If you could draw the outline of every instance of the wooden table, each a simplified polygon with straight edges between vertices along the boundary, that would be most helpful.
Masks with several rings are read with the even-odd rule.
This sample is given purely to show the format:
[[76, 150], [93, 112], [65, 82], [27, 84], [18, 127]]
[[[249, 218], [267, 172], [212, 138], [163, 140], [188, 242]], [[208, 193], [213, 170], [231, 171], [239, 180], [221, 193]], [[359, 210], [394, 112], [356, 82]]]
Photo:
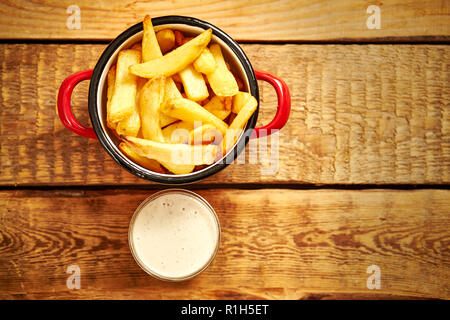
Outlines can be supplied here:
[[[51, 299], [131, 298], [136, 299], [219, 299], [440, 298], [450, 298], [450, 53], [450, 6], [447, 0], [329, 1], [157, 1], [4, 1], [0, 2], [0, 187], [0, 299]], [[146, 275], [133, 260], [127, 243], [127, 228], [134, 209], [148, 196], [166, 186], [154, 184], [131, 175], [112, 160], [97, 141], [77, 136], [63, 127], [56, 112], [57, 91], [62, 80], [76, 71], [92, 68], [109, 41], [125, 29], [141, 20], [145, 14], [194, 16], [217, 25], [239, 41], [254, 67], [278, 75], [286, 81], [292, 93], [292, 110], [289, 122], [278, 134], [279, 157], [276, 175], [263, 174], [261, 163], [234, 164], [214, 176], [185, 188], [196, 191], [211, 203], [219, 215], [223, 235], [220, 250], [212, 266], [196, 279], [182, 283], [165, 283]], [[268, 85], [261, 83], [261, 107], [258, 125], [267, 123], [275, 113], [276, 95]], [[84, 82], [75, 89], [72, 108], [82, 123], [88, 124], [87, 99], [88, 82]], [[82, 288], [70, 290], [66, 285], [71, 265], [80, 266]], [[374, 269], [380, 271], [380, 288], [369, 289], [367, 282]], [[81, 18], [77, 25], [77, 7]]]

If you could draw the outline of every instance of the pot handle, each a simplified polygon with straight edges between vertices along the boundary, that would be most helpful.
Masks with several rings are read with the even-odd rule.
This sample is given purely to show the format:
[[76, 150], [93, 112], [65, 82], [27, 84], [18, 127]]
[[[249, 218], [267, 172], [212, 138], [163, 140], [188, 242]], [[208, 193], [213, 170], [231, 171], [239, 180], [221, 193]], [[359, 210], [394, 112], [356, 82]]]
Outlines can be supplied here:
[[59, 89], [57, 105], [58, 107], [58, 113], [61, 120], [65, 127], [77, 134], [86, 137], [95, 139], [97, 138], [93, 129], [88, 127], [84, 126], [78, 122], [72, 112], [71, 105], [71, 97], [74, 87], [80, 82], [91, 78], [93, 70], [85, 70], [73, 74], [65, 79], [62, 83]]
[[281, 79], [277, 77], [262, 71], [255, 70], [256, 79], [265, 81], [272, 85], [276, 92], [278, 100], [278, 105], [276, 114], [273, 120], [268, 124], [262, 127], [255, 128], [251, 137], [252, 138], [257, 138], [266, 136], [271, 134], [277, 131], [283, 127], [287, 122], [289, 117], [291, 106], [291, 102], [290, 93], [288, 88], [285, 82]]

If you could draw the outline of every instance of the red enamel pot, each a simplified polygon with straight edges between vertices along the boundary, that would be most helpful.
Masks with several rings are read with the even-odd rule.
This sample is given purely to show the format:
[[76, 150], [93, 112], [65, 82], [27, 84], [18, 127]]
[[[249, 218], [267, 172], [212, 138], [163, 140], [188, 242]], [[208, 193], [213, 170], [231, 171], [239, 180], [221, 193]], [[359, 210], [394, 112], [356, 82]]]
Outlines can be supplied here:
[[[254, 70], [248, 58], [238, 44], [223, 31], [207, 22], [192, 17], [176, 16], [165, 16], [151, 19], [156, 31], [165, 28], [170, 28], [181, 31], [185, 34], [194, 36], [209, 28], [213, 31], [212, 42], [220, 44], [226, 61], [230, 64], [233, 70], [244, 81], [244, 90], [252, 94], [257, 100], [259, 105], [259, 92], [257, 79], [268, 82], [275, 89], [278, 100], [277, 112], [273, 120], [265, 126], [255, 128], [257, 120], [259, 107], [248, 121], [245, 130], [241, 135], [232, 149], [220, 160], [200, 170], [187, 174], [179, 175], [158, 173], [145, 168], [132, 161], [118, 149], [119, 140], [106, 125], [106, 77], [110, 67], [116, 63], [118, 52], [131, 46], [142, 39], [143, 24], [139, 23], [129, 28], [112, 41], [104, 51], [93, 70], [80, 71], [66, 78], [60, 86], [58, 98], [58, 113], [63, 124], [71, 131], [88, 138], [98, 139], [106, 151], [117, 162], [128, 171], [144, 179], [166, 184], [180, 184], [191, 183], [210, 176], [218, 172], [233, 162], [240, 153], [244, 150], [248, 140], [271, 134], [281, 129], [286, 123], [288, 119], [291, 105], [289, 89], [283, 80], [262, 71]], [[71, 95], [74, 88], [79, 82], [90, 79], [88, 105], [92, 128], [81, 125], [75, 118], [71, 109]]]

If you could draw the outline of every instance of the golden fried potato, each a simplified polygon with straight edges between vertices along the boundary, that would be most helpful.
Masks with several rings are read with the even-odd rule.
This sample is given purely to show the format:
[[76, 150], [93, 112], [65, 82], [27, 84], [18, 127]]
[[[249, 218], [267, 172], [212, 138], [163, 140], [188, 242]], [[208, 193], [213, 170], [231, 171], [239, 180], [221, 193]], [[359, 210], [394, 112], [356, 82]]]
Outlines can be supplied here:
[[[163, 129], [162, 131], [166, 142], [175, 143], [189, 143], [192, 130], [196, 129], [202, 125], [202, 122], [196, 120], [192, 122], [190, 121], [180, 121], [172, 124]], [[231, 111], [223, 109], [225, 108], [219, 97], [215, 96], [203, 107], [208, 111], [221, 120], [225, 119], [231, 112]], [[215, 133], [214, 136], [218, 136]]]
[[192, 172], [196, 165], [181, 165], [177, 164], [177, 165], [169, 163], [163, 162], [161, 164], [156, 160], [148, 158], [139, 154], [132, 149], [129, 145], [124, 142], [119, 143], [119, 148], [132, 160], [142, 166], [150, 170], [161, 173], [165, 173], [161, 165], [165, 167], [170, 171], [175, 174], [186, 174]]
[[162, 57], [150, 60], [141, 64], [137, 64], [130, 66], [131, 73], [141, 77], [150, 78], [160, 76], [171, 76], [174, 74], [179, 72], [184, 69], [196, 59], [201, 53], [203, 49], [207, 46], [211, 39], [212, 34], [212, 30], [208, 29], [190, 41], [170, 52]]
[[143, 24], [142, 52], [142, 60], [145, 62], [163, 56], [157, 40], [150, 16], [147, 15], [144, 19]]
[[163, 54], [164, 54], [171, 50], [175, 47], [175, 37], [174, 32], [170, 29], [165, 29], [161, 30], [156, 33], [156, 37], [161, 50]]
[[[144, 63], [151, 60], [162, 57], [163, 56], [152, 24], [150, 16], [146, 16], [143, 23], [143, 29], [142, 52], [142, 59]], [[181, 95], [178, 89], [171, 78], [166, 78], [166, 94], [172, 98], [181, 97]], [[178, 120], [169, 116], [161, 113], [160, 120], [160, 126], [164, 127]]]
[[232, 73], [228, 69], [222, 54], [221, 47], [217, 44], [213, 44], [210, 46], [210, 50], [214, 58], [217, 65], [215, 69], [212, 73], [206, 74], [210, 85], [215, 94], [219, 96], [234, 96], [239, 90], [238, 85]]
[[232, 112], [238, 114], [247, 102], [252, 96], [250, 93], [246, 92], [239, 91], [233, 98], [232, 105]]
[[[142, 88], [140, 98], [140, 106], [142, 121], [142, 126], [141, 130], [143, 138], [162, 143], [165, 142], [160, 125], [162, 113], [160, 112], [161, 106], [165, 98], [165, 92], [166, 84], [163, 77], [160, 77], [149, 80], [146, 85]], [[193, 165], [176, 164], [168, 162], [161, 161], [161, 164], [174, 174], [184, 174], [192, 172], [195, 166]]]
[[246, 124], [248, 120], [253, 114], [255, 111], [257, 107], [257, 103], [256, 99], [252, 96], [250, 95], [246, 103], [241, 109], [229, 127], [231, 129], [243, 129]]
[[173, 143], [181, 143], [188, 144], [190, 140], [190, 133], [194, 128], [194, 123], [187, 121], [178, 121], [168, 126], [161, 131], [166, 142]]
[[196, 121], [200, 121], [205, 123], [209, 123], [213, 125], [217, 128], [225, 135], [228, 126], [225, 122], [218, 118], [196, 102], [183, 98], [179, 99], [175, 99], [171, 100], [167, 103], [165, 112], [169, 115], [176, 118], [183, 120], [192, 122]]
[[135, 162], [141, 166], [152, 171], [156, 172], [163, 173], [164, 171], [158, 161], [144, 157], [141, 156], [132, 150], [126, 143], [122, 142], [119, 145], [119, 149], [128, 157]]
[[226, 97], [221, 97], [221, 99], [223, 103], [226, 110], [230, 110], [231, 112], [232, 108], [232, 105], [233, 97], [229, 96], [224, 96]]
[[165, 97], [165, 77], [160, 77], [149, 80], [141, 90], [139, 102], [141, 118], [142, 118], [142, 135], [144, 139], [147, 139], [162, 142], [164, 141], [160, 125], [160, 109]]
[[138, 134], [141, 127], [141, 121], [137, 108], [136, 108], [132, 115], [127, 118], [122, 120], [117, 124], [116, 131], [119, 135], [127, 135], [135, 137], [137, 137]]
[[116, 70], [116, 76], [114, 88], [114, 92], [112, 96], [111, 102], [107, 111], [107, 122], [109, 127], [115, 128], [118, 122], [129, 117], [134, 113], [136, 109], [137, 77], [129, 72], [128, 67], [140, 62], [141, 54], [135, 50], [121, 50], [118, 55]]
[[171, 163], [179, 165], [193, 165], [212, 164], [215, 160], [218, 148], [214, 145], [195, 145], [162, 143], [149, 140], [126, 136], [121, 137], [131, 149], [140, 155], [152, 159], [154, 159], [162, 163]]
[[217, 96], [214, 96], [208, 103], [204, 105], [204, 108], [211, 113], [221, 120], [222, 120], [226, 119], [231, 112], [231, 110], [227, 108], [221, 98]]
[[[165, 95], [163, 105], [161, 112], [163, 112], [165, 109], [164, 105], [170, 100], [173, 99], [182, 98], [182, 96], [176, 85], [174, 81], [169, 77], [170, 78], [166, 78], [165, 89]], [[179, 120], [166, 114], [165, 113], [161, 113], [160, 118], [160, 127], [163, 128], [170, 124], [175, 122]]]
[[208, 74], [213, 73], [217, 65], [214, 57], [208, 48], [205, 48], [200, 55], [194, 62], [193, 65], [196, 70], [204, 74]]
[[183, 33], [177, 30], [174, 31], [175, 38], [175, 42], [177, 47], [182, 45], [184, 42], [184, 37]]
[[195, 70], [192, 64], [189, 65], [183, 70], [178, 73], [182, 81], [185, 93], [190, 100], [196, 101], [200, 101], [206, 99], [209, 95], [208, 89], [202, 74]]
[[195, 168], [195, 165], [185, 164], [173, 164], [175, 163], [161, 161], [161, 164], [167, 169], [171, 172], [178, 175], [191, 173]]
[[255, 111], [257, 107], [257, 103], [256, 99], [252, 96], [250, 96], [247, 101], [245, 105], [242, 107], [240, 111], [231, 123], [223, 141], [222, 146], [222, 150], [225, 152], [229, 150], [232, 147], [243, 130], [247, 122], [252, 115]]
[[189, 142], [191, 145], [196, 144], [209, 144], [216, 140], [217, 139], [222, 139], [222, 133], [215, 127], [211, 124], [206, 124], [191, 130], [189, 138]]

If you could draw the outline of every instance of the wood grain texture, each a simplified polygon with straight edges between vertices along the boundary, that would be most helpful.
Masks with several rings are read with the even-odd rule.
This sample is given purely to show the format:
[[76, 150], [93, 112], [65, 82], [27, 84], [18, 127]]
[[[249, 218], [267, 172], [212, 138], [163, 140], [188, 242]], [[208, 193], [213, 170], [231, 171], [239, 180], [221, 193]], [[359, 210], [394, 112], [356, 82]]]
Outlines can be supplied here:
[[[289, 123], [278, 133], [278, 164], [262, 152], [258, 152], [257, 164], [242, 156], [239, 161], [246, 164], [234, 164], [202, 182], [207, 184], [224, 183], [381, 184], [444, 184], [450, 181], [450, 46], [436, 45], [242, 45], [255, 68], [267, 71], [284, 79], [290, 88], [292, 99], [292, 109]], [[97, 141], [78, 136], [63, 127], [57, 115], [56, 104], [57, 91], [64, 78], [77, 71], [94, 67], [105, 45], [68, 45], [4, 44], [0, 46], [0, 136], [0, 185], [80, 185], [149, 183], [132, 175], [113, 161]], [[276, 96], [271, 86], [260, 82], [261, 107], [258, 125], [267, 124], [275, 114]], [[88, 124], [87, 99], [88, 82], [83, 82], [75, 89], [73, 100], [74, 112], [82, 123]]]
[[[444, 41], [450, 38], [450, 6], [447, 0], [406, 0], [369, 1], [357, 0], [335, 1], [287, 0], [273, 1], [265, 0], [231, 1], [196, 0], [192, 1], [177, 0], [169, 1], [123, 0], [96, 1], [80, 0], [76, 1], [68, 0], [59, 1], [49, 0], [30, 1], [26, 0], [2, 0], [0, 4], [0, 38], [5, 39], [113, 39], [128, 27], [142, 20], [147, 13], [153, 16], [176, 15], [192, 16], [211, 22], [238, 40], [267, 41], [275, 40], [282, 41], [403, 41]], [[381, 30], [369, 30], [366, 25], [366, 21], [370, 15], [365, 12], [370, 5], [378, 5], [381, 10]], [[71, 5], [77, 5], [81, 10], [81, 29], [72, 31], [66, 27], [66, 22], [70, 15], [66, 10]]]
[[[255, 190], [202, 190], [196, 191], [208, 200], [218, 213], [222, 231], [221, 247], [213, 264], [199, 277], [184, 283], [167, 283], [154, 279], [143, 272], [133, 260], [127, 244], [128, 226], [133, 210], [154, 191], [119, 189], [115, 190], [49, 190], [45, 191], [17, 190], [0, 191], [0, 298], [30, 298], [49, 299], [58, 298], [209, 299], [258, 299], [397, 298], [401, 297], [450, 298], [450, 239], [448, 231], [450, 220], [450, 190], [415, 190], [405, 191], [383, 190], [348, 191], [342, 190], [283, 190], [277, 189]], [[71, 291], [66, 288], [67, 266], [77, 264], [81, 270], [81, 289]], [[381, 268], [381, 290], [370, 290], [366, 288], [367, 267], [374, 264]]]

